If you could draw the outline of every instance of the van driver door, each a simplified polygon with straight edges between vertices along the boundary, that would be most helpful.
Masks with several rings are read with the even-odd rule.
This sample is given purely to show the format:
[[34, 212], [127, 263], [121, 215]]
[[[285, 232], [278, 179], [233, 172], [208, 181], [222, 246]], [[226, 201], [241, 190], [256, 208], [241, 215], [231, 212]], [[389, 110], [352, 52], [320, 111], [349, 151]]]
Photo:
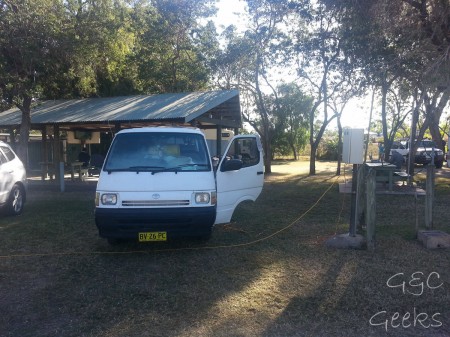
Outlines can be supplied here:
[[238, 204], [243, 201], [248, 200], [255, 201], [261, 192], [264, 181], [264, 169], [262, 145], [259, 136], [255, 135], [242, 135], [236, 136], [232, 139], [219, 163], [216, 174], [217, 198], [217, 212], [215, 224], [226, 223], [230, 222], [233, 213]]

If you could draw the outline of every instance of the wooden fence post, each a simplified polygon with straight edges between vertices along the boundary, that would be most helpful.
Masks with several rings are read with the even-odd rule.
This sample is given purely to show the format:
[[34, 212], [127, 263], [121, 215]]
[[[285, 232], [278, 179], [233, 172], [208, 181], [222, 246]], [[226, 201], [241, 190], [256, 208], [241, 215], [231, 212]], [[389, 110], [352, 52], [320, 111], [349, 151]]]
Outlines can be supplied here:
[[357, 180], [358, 164], [353, 164], [352, 177], [351, 201], [351, 210], [350, 218], [349, 235], [355, 238], [356, 234], [356, 208], [357, 198], [356, 194], [357, 188]]
[[376, 198], [375, 194], [376, 186], [376, 172], [374, 169], [370, 169], [367, 171], [366, 180], [366, 230], [367, 248], [372, 251], [375, 247], [375, 232], [376, 210]]
[[356, 221], [357, 229], [362, 230], [363, 225], [365, 225], [365, 210], [366, 206], [365, 195], [366, 184], [365, 180], [366, 170], [366, 165], [359, 165], [358, 170], [357, 184], [356, 205]]
[[429, 229], [433, 228], [433, 207], [434, 193], [435, 171], [435, 166], [431, 164], [427, 166], [426, 187], [425, 210], [425, 224], [427, 229]]

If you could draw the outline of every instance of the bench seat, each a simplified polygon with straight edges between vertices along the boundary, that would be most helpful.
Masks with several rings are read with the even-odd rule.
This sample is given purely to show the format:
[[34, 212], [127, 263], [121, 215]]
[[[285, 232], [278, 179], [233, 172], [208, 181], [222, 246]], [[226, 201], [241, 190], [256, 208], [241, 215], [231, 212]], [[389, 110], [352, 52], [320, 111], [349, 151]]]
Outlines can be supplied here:
[[[406, 182], [410, 175], [405, 172], [401, 171], [397, 172], [394, 172], [393, 175], [393, 182], [399, 181]], [[376, 176], [376, 181], [378, 182], [382, 182], [386, 183], [389, 182], [389, 175], [387, 174], [381, 174]]]
[[403, 171], [398, 171], [400, 172], [394, 172], [393, 179], [395, 181], [402, 181], [404, 184], [407, 181], [410, 176], [409, 174]]

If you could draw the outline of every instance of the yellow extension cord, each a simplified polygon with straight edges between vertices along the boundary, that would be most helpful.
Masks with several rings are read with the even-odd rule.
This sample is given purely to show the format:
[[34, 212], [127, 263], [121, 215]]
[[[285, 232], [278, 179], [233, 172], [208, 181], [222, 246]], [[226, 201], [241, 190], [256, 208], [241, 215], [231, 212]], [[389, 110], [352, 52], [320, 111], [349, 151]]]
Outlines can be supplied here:
[[[62, 252], [44, 253], [22, 254], [0, 255], [0, 259], [12, 258], [35, 257], [64, 256], [91, 255], [110, 255], [133, 254], [148, 254], [154, 252], [183, 251], [181, 250], [208, 250], [228, 248], [236, 248], [248, 246], [265, 241], [290, 228], [307, 215], [310, 211], [314, 209], [318, 204], [337, 182], [338, 178], [337, 176], [332, 184], [325, 190], [315, 203], [298, 217], [286, 226], [262, 238], [244, 243], [225, 245], [208, 246], [194, 247], [172, 248], [148, 251], [139, 250], [127, 251], [119, 251], [121, 252], [113, 251], [109, 252], [105, 251], [77, 252]], [[336, 232], [344, 206], [344, 202], [345, 198], [343, 198], [342, 208], [341, 209], [336, 226]]]

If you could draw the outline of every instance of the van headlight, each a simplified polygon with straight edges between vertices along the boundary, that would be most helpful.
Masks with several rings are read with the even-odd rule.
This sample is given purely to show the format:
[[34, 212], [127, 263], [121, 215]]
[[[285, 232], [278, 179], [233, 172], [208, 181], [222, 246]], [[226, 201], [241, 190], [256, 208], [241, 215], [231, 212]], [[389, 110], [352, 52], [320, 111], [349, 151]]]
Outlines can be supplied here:
[[104, 205], [116, 205], [117, 203], [117, 194], [113, 193], [105, 193], [101, 195], [101, 203]]
[[210, 200], [211, 200], [210, 193], [206, 192], [198, 192], [196, 193], [195, 194], [195, 203], [198, 204], [209, 204]]

